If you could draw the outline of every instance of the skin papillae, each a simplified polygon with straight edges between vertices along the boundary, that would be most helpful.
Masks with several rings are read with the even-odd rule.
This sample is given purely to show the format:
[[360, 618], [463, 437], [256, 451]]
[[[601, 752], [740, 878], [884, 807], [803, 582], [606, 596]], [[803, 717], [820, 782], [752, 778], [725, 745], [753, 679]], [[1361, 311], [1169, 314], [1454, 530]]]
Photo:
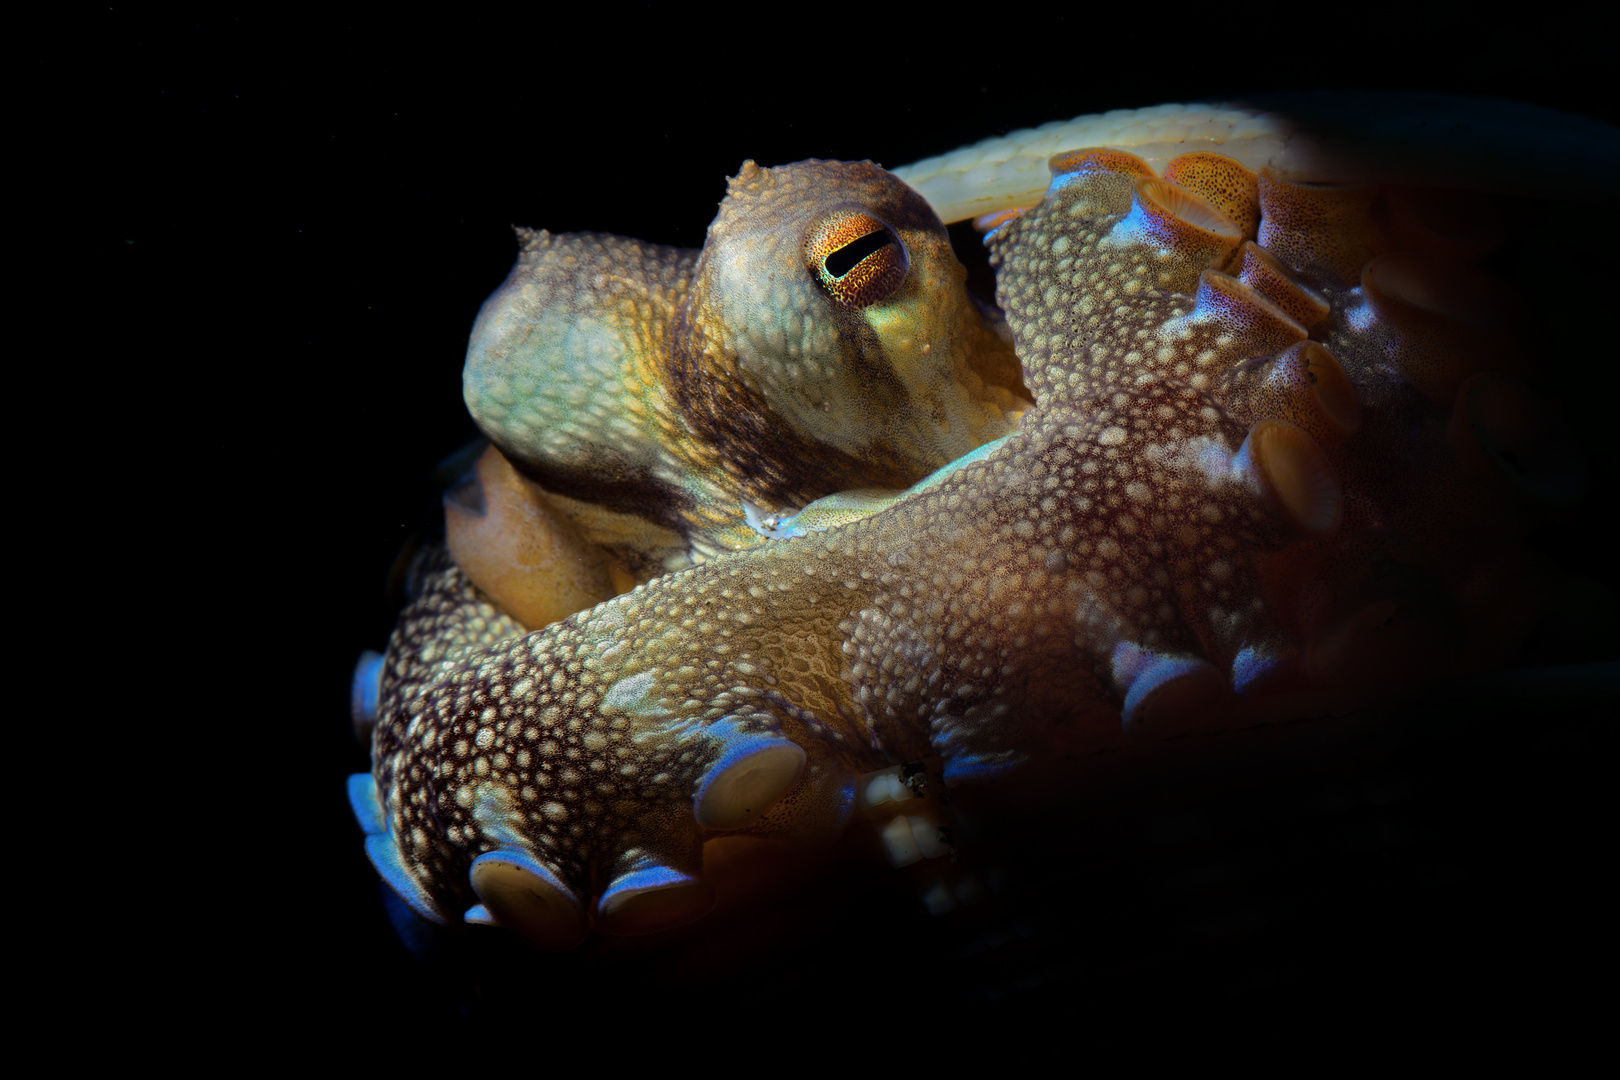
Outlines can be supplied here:
[[[514, 274], [481, 315], [468, 361], [468, 401], [498, 450], [448, 506], [450, 547], [424, 556], [380, 672], [371, 775], [350, 785], [374, 864], [416, 912], [439, 924], [496, 923], [545, 948], [570, 948], [591, 929], [636, 934], [699, 917], [712, 902], [701, 859], [706, 839], [737, 833], [816, 844], [849, 820], [856, 773], [931, 757], [947, 785], [1006, 778], [1117, 744], [1353, 707], [1443, 674], [1519, 664], [1536, 635], [1574, 610], [1609, 612], [1613, 602], [1537, 556], [1525, 537], [1581, 493], [1583, 465], [1538, 397], [1512, 293], [1476, 265], [1502, 237], [1492, 203], [1399, 184], [1317, 186], [1207, 150], [1147, 160], [1108, 146], [1057, 154], [1040, 204], [1004, 218], [985, 239], [1033, 407], [1024, 412], [996, 352], [997, 333], [961, 295], [959, 268], [917, 278], [939, 224], [911, 214], [903, 185], [868, 165], [805, 164], [814, 174], [746, 168], [731, 191], [831, 192], [798, 216], [777, 208], [759, 216], [772, 241], [731, 225], [749, 206], [724, 207], [701, 257], [606, 238], [530, 236]], [[831, 213], [834, 250], [873, 217], [910, 261], [852, 270], [844, 304], [814, 263]], [[777, 516], [842, 488], [896, 489], [988, 442], [908, 489], [762, 543], [743, 504]], [[562, 536], [551, 559], [598, 558], [593, 577], [560, 601], [534, 585], [533, 543], [486, 540], [516, 531]], [[938, 367], [917, 330], [935, 305], [948, 313]], [[901, 333], [877, 308], [897, 296], [919, 299]], [[557, 607], [606, 600], [532, 632]], [[763, 425], [724, 428], [736, 408]], [[596, 501], [588, 478], [605, 461]]]

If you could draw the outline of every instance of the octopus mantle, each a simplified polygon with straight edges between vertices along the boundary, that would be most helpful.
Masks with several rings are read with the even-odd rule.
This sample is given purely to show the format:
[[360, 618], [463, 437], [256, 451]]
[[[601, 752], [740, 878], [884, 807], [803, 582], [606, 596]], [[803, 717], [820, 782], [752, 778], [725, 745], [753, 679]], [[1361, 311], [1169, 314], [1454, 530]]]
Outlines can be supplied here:
[[[570, 948], [592, 929], [633, 934], [696, 919], [713, 903], [702, 860], [705, 841], [739, 833], [810, 845], [832, 838], [872, 796], [863, 775], [906, 763], [946, 785], [1062, 772], [1062, 762], [1121, 744], [1352, 708], [1444, 674], [1523, 664], [1534, 639], [1571, 610], [1613, 603], [1535, 555], [1525, 537], [1582, 493], [1583, 464], [1532, 390], [1538, 358], [1524, 348], [1516, 298], [1477, 265], [1504, 233], [1488, 200], [1399, 185], [1321, 186], [1212, 152], [1135, 156], [1122, 136], [1052, 156], [1045, 197], [1001, 192], [983, 223], [1005, 327], [968, 306], [939, 224], [901, 182], [870, 167], [821, 163], [743, 172], [701, 256], [635, 252], [642, 291], [614, 300], [646, 334], [560, 411], [525, 408], [564, 379], [529, 375], [521, 390], [495, 361], [469, 356], [468, 400], [501, 454], [486, 455], [472, 496], [449, 499], [450, 549], [424, 557], [385, 659], [361, 665], [358, 718], [373, 741], [374, 772], [350, 783], [373, 863], [416, 913], [439, 924], [496, 923], [545, 948]], [[714, 269], [752, 239], [729, 216], [787, 189], [814, 204], [804, 221], [776, 208], [761, 219], [800, 282], [753, 300], [799, 311], [797, 366], [745, 366], [764, 346], [736, 345], [735, 284]], [[550, 288], [543, 310], [608, 319], [574, 283], [620, 273], [629, 241], [535, 235], [498, 311], [487, 306], [473, 345], [506, 362], [544, 316], [513, 311], [525, 289]], [[580, 579], [539, 585], [498, 538], [555, 534]], [[718, 416], [740, 407], [765, 418], [746, 469]], [[1032, 405], [996, 359], [1009, 329]], [[629, 389], [643, 406], [598, 422], [597, 402]], [[606, 446], [601, 498], [592, 503], [590, 447]], [[823, 355], [868, 373], [806, 374]], [[711, 375], [726, 408], [694, 403]]]

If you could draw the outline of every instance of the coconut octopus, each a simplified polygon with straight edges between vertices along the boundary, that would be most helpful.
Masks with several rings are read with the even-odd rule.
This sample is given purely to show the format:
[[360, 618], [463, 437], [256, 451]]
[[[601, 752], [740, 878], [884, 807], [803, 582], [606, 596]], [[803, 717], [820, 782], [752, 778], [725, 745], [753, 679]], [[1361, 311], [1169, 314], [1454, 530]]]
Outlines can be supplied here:
[[[1358, 140], [1292, 113], [1223, 106], [1169, 106], [1054, 124], [889, 173], [869, 163], [743, 164], [699, 253], [593, 234], [522, 233], [518, 265], [478, 316], [465, 366], [465, 399], [491, 445], [445, 500], [447, 544], [420, 555], [388, 652], [363, 658], [354, 680], [356, 729], [372, 743], [373, 771], [349, 784], [370, 859], [416, 914], [437, 925], [496, 924], [543, 948], [568, 949], [596, 931], [632, 935], [699, 919], [713, 904], [704, 843], [736, 834], [821, 845], [877, 805], [899, 862], [943, 849], [937, 812], [912, 810], [942, 786], [1060, 776], [1071, 763], [1111, 747], [1352, 709], [1446, 674], [1522, 665], [1536, 635], [1576, 610], [1612, 610], [1608, 594], [1562, 572], [1525, 542], [1535, 527], [1582, 495], [1583, 461], [1534, 389], [1540, 370], [1513, 293], [1477, 265], [1505, 235], [1493, 198], [1434, 186], [1473, 167], [1443, 118], [1460, 103], [1433, 99], [1421, 142], [1364, 122]], [[1530, 109], [1518, 122], [1545, 154], [1604, 154], [1610, 130]], [[943, 222], [976, 217], [996, 275], [995, 309], [972, 300]]]

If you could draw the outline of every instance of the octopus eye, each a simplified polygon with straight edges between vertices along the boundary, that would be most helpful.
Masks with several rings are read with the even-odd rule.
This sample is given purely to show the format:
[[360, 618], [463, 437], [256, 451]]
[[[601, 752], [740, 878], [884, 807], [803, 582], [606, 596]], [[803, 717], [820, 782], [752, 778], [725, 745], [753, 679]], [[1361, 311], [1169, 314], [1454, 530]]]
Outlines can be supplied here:
[[855, 309], [868, 307], [892, 295], [904, 280], [909, 268], [909, 260], [904, 246], [891, 228], [880, 219], [860, 209], [844, 208], [827, 213], [807, 231], [804, 244], [806, 266], [838, 304]]

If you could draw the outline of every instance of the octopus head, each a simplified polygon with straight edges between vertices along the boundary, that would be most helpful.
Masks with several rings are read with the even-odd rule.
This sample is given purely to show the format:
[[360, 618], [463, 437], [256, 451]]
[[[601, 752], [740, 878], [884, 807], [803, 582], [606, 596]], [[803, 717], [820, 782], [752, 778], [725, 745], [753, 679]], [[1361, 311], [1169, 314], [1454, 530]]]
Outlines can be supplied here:
[[809, 161], [767, 170], [749, 161], [734, 178], [709, 233], [671, 355], [671, 383], [689, 420], [711, 440], [744, 452], [758, 441], [739, 430], [739, 418], [751, 417], [862, 461], [899, 463], [912, 480], [1011, 430], [1024, 401], [1012, 345], [988, 323], [964, 287], [966, 271], [954, 255], [945, 228], [923, 197], [873, 164]]

